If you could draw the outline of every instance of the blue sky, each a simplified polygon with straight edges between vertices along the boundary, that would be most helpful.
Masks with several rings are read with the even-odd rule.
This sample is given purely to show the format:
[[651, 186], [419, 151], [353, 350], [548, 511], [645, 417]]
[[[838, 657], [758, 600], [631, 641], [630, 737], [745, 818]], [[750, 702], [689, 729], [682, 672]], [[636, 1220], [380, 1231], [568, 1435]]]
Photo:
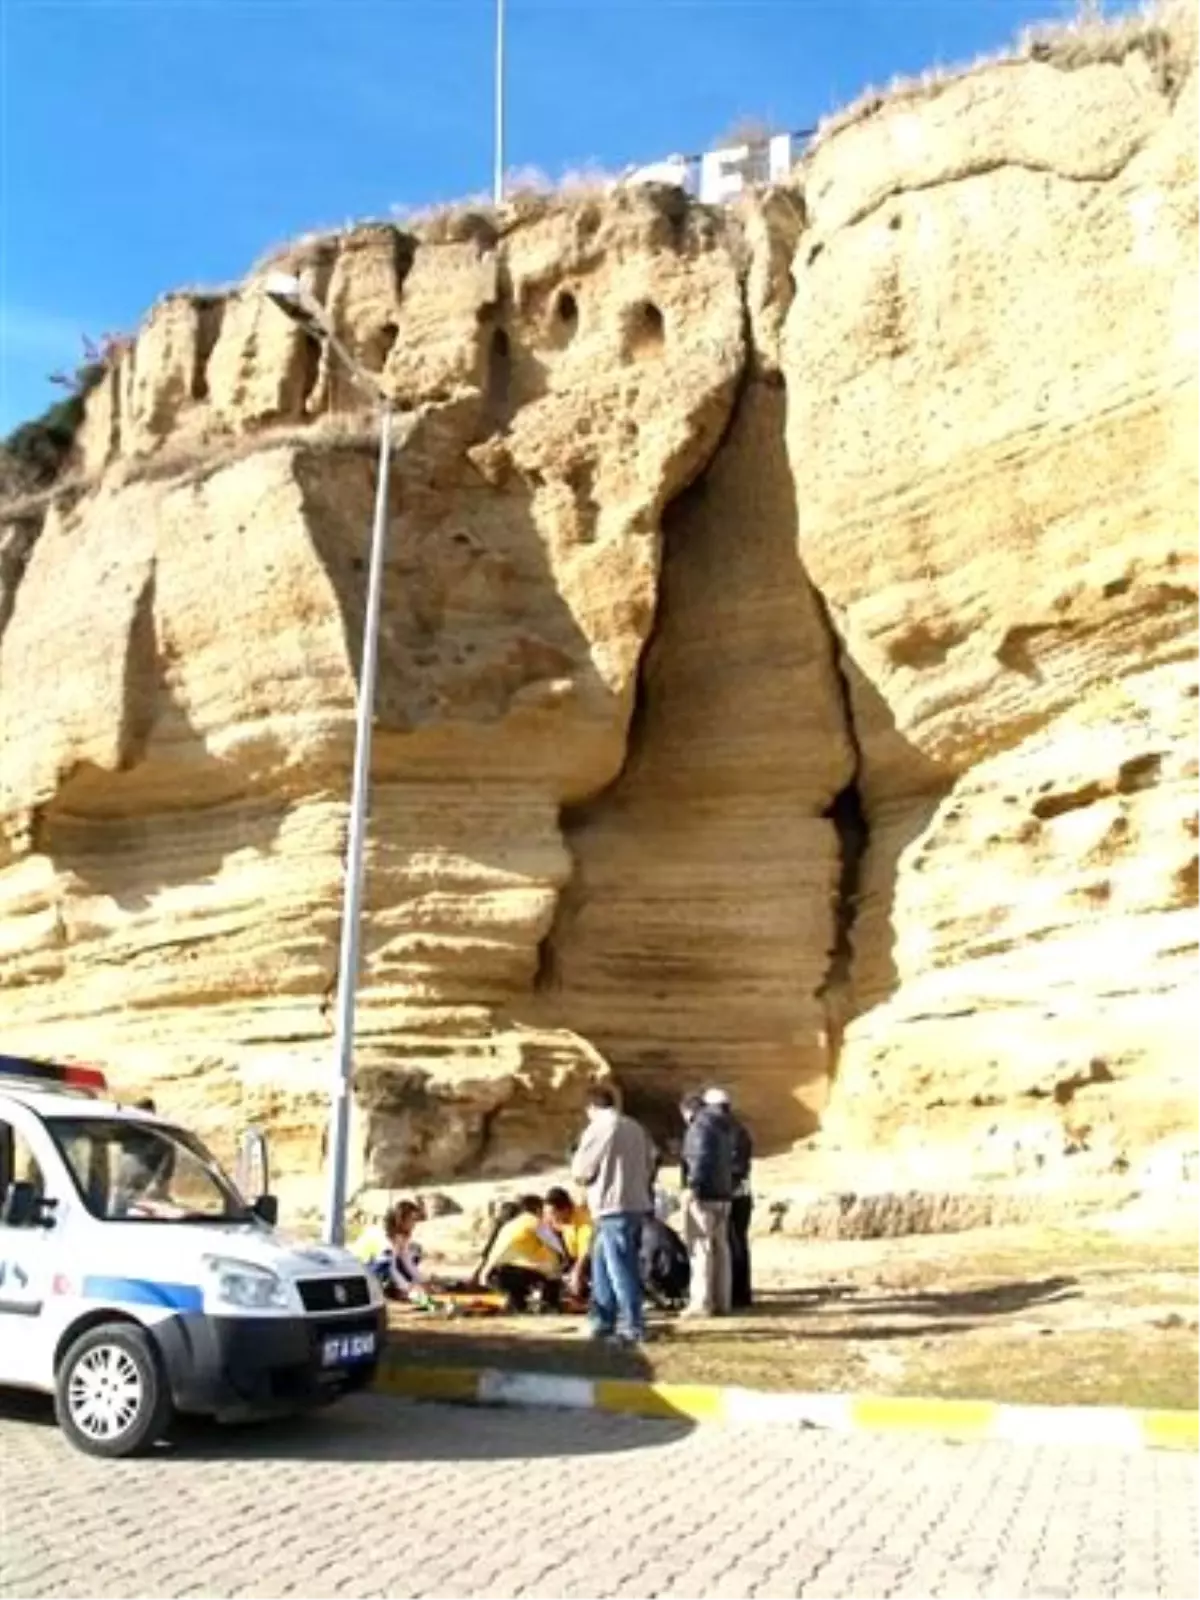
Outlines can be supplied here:
[[[153, 299], [171, 287], [235, 281], [267, 247], [308, 229], [486, 190], [491, 172], [493, 0], [0, 0], [0, 434], [56, 398], [47, 374], [77, 362], [83, 336], [133, 329]], [[740, 116], [765, 116], [789, 128], [804, 128], [870, 83], [1000, 47], [1028, 21], [1063, 14], [1062, 0], [508, 0], [509, 161], [552, 173], [595, 163], [608, 169], [705, 148]]]

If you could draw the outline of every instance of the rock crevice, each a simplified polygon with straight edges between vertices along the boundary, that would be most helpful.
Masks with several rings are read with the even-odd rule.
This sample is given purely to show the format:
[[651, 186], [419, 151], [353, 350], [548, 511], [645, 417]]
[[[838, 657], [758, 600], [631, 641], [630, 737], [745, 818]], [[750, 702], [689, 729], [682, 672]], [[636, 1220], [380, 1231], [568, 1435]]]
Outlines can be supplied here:
[[851, 753], [851, 769], [848, 779], [822, 814], [834, 828], [838, 851], [838, 874], [833, 916], [833, 935], [827, 971], [816, 993], [824, 1006], [828, 1072], [831, 1085], [836, 1076], [845, 1029], [856, 1009], [853, 989], [855, 937], [863, 884], [864, 865], [870, 843], [870, 824], [862, 785], [863, 762], [855, 722], [853, 692], [843, 660], [843, 644], [837, 633], [824, 598], [814, 589], [814, 599], [829, 642], [831, 668], [842, 715], [842, 724]]

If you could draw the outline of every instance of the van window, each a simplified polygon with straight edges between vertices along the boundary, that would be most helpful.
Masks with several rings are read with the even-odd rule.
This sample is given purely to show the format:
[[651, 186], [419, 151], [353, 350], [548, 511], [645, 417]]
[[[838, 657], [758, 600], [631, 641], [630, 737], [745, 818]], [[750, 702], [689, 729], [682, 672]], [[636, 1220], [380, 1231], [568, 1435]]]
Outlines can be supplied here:
[[39, 1195], [44, 1194], [45, 1186], [41, 1169], [24, 1135], [7, 1122], [0, 1119], [0, 1199], [7, 1192], [9, 1185], [15, 1182], [33, 1183]]
[[162, 1124], [101, 1118], [47, 1118], [47, 1127], [61, 1151], [85, 1205], [94, 1216], [105, 1221], [207, 1221], [248, 1220], [251, 1213], [234, 1186], [200, 1142], [182, 1130]]

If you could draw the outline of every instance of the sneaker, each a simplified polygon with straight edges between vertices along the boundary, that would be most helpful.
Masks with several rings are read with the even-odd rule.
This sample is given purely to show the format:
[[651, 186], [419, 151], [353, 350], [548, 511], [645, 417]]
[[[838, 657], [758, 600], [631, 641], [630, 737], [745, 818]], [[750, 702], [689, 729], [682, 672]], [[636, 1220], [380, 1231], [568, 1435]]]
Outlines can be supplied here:
[[578, 1338], [588, 1341], [597, 1342], [611, 1341], [615, 1336], [614, 1330], [601, 1328], [591, 1324], [587, 1324], [578, 1331]]

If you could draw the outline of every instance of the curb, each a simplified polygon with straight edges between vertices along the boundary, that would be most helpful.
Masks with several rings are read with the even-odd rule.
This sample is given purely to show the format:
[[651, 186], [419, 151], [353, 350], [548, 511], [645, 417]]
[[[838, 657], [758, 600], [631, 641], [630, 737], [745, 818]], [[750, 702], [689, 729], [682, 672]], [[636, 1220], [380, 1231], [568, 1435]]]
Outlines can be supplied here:
[[843, 1433], [907, 1433], [958, 1441], [1002, 1440], [1010, 1443], [1197, 1451], [1200, 1417], [1197, 1412], [1109, 1407], [1017, 1405], [983, 1401], [761, 1391], [730, 1387], [660, 1383], [488, 1369], [410, 1367], [391, 1359], [380, 1367], [374, 1391], [401, 1398], [483, 1405], [540, 1407], [724, 1424], [776, 1422]]

